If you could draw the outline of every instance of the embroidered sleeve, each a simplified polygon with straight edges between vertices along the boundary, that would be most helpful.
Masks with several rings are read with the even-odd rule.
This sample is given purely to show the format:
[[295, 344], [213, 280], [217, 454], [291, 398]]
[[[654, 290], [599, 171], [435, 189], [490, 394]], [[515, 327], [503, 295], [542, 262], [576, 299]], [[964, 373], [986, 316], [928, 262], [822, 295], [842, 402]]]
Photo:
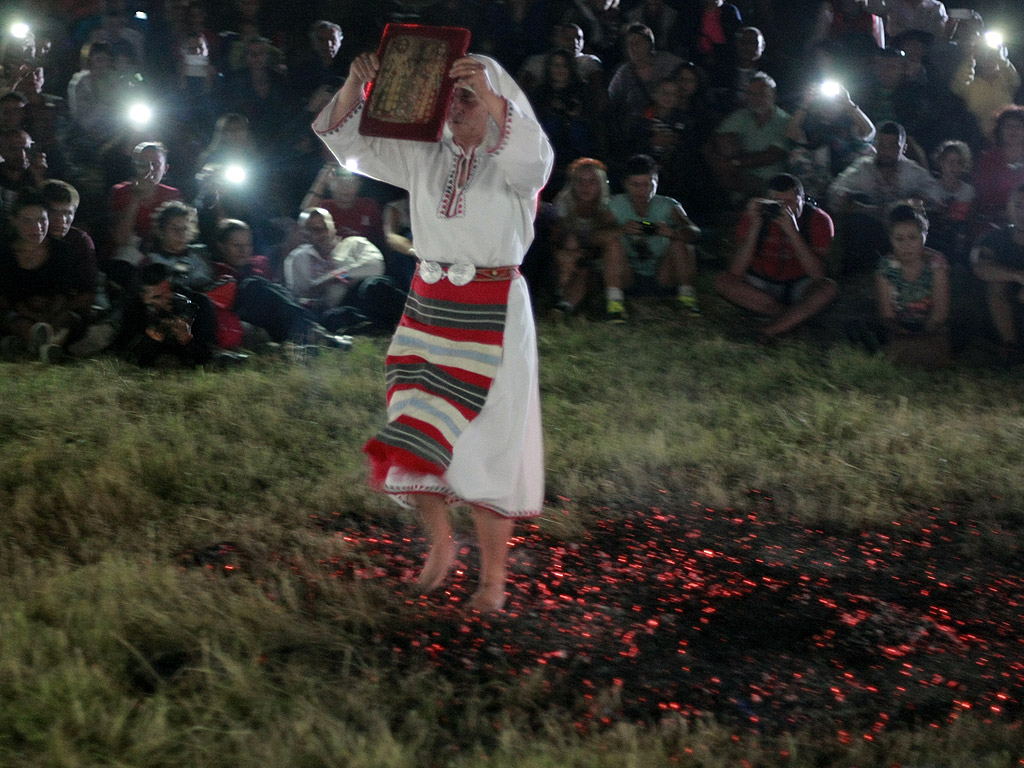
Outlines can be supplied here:
[[328, 125], [333, 107], [334, 100], [327, 106], [331, 108], [330, 112], [326, 107], [317, 117], [312, 124], [313, 131], [321, 136], [333, 134], [341, 130], [343, 126], [361, 113], [365, 102], [360, 98], [352, 107], [335, 125]]
[[364, 104], [362, 98], [333, 126], [330, 121], [337, 95], [323, 109], [312, 125], [313, 129], [342, 165], [351, 168], [361, 174], [404, 189], [409, 187], [409, 154], [423, 149], [409, 146], [414, 142], [364, 137], [358, 132], [359, 120]]
[[501, 168], [510, 186], [525, 197], [536, 197], [547, 181], [553, 164], [554, 154], [550, 142], [538, 122], [518, 108], [515, 104], [506, 100], [505, 105], [503, 125], [499, 126], [500, 136], [494, 147], [489, 150], [488, 157]]

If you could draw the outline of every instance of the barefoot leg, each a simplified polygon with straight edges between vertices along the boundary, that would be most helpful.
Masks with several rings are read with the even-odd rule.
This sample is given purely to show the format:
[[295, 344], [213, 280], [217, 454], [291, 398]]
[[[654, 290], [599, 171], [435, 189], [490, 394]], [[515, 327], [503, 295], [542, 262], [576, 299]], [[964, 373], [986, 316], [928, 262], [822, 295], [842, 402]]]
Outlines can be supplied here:
[[423, 521], [430, 544], [430, 549], [426, 563], [417, 581], [426, 593], [432, 591], [442, 584], [454, 561], [454, 550], [453, 533], [447, 506], [442, 497], [426, 494], [418, 494], [412, 499]]
[[468, 608], [483, 611], [497, 611], [503, 607], [505, 600], [505, 586], [507, 578], [507, 559], [509, 543], [514, 527], [514, 521], [486, 510], [474, 509], [474, 521], [479, 543], [481, 558], [480, 579], [478, 588], [467, 604]]

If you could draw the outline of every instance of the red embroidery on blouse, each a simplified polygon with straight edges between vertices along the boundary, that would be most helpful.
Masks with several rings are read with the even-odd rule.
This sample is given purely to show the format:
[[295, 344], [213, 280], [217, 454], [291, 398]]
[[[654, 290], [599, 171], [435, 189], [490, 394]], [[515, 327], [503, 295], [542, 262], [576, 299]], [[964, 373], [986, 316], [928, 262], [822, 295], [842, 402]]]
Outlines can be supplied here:
[[320, 135], [327, 135], [335, 133], [346, 123], [356, 115], [362, 108], [365, 102], [359, 99], [356, 103], [335, 125], [323, 131], [318, 131], [314, 126], [313, 131]]
[[442, 218], [458, 218], [465, 215], [465, 197], [464, 193], [471, 181], [477, 165], [477, 160], [475, 149], [466, 154], [460, 149], [447, 179], [437, 215]]

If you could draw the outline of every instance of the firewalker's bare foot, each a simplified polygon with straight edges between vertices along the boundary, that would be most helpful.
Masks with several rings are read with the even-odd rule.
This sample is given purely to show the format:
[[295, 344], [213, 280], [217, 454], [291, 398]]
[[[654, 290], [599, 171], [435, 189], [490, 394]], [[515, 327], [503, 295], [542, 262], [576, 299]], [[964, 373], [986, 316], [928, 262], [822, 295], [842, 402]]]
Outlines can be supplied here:
[[481, 584], [466, 604], [467, 609], [485, 612], [494, 612], [502, 610], [506, 600], [505, 587], [504, 583], [498, 583], [494, 584]]

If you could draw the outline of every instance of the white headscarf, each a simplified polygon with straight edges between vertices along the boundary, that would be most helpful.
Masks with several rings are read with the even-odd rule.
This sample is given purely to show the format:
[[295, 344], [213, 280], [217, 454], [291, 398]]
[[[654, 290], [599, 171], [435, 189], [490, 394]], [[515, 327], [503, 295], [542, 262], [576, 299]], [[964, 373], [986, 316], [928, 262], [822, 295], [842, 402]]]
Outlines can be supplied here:
[[[485, 65], [488, 77], [492, 87], [500, 95], [504, 97], [532, 120], [536, 123], [536, 116], [526, 95], [511, 75], [495, 59], [479, 54], [468, 54]], [[494, 121], [489, 119], [485, 146], [493, 146], [498, 140], [501, 127], [495, 125]], [[449, 139], [453, 137], [446, 118], [443, 135]]]

